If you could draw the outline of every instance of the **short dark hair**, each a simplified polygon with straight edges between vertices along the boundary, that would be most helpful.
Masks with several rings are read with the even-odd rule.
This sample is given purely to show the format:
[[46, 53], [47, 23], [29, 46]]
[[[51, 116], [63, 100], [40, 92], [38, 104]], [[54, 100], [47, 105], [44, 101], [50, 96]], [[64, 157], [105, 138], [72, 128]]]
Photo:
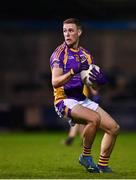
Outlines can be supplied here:
[[81, 23], [80, 23], [79, 19], [75, 18], [69, 18], [63, 21], [63, 25], [66, 24], [71, 24], [69, 23], [75, 24], [78, 28], [82, 29]]

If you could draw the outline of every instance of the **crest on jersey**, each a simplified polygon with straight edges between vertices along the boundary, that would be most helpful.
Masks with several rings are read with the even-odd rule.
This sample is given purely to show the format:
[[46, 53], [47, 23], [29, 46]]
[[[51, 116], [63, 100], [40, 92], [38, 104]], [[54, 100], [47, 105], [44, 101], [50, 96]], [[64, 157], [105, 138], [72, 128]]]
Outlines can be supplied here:
[[77, 62], [81, 61], [80, 60], [80, 59], [79, 55], [75, 54], [74, 55], [74, 56]]

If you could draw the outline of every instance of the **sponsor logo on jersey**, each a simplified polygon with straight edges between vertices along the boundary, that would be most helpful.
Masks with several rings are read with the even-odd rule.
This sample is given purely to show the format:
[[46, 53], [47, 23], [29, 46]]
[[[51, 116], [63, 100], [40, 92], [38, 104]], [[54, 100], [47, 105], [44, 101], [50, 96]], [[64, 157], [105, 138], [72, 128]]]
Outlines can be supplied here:
[[68, 59], [74, 59], [74, 57], [72, 56], [68, 56]]

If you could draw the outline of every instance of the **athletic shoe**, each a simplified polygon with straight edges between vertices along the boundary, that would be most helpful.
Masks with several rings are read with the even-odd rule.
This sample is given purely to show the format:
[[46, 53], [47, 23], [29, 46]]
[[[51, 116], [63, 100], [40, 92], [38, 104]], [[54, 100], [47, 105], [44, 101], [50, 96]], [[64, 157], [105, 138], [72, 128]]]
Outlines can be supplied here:
[[97, 165], [98, 169], [99, 167], [99, 172], [102, 173], [112, 173], [113, 172], [111, 168], [107, 166], [104, 167], [104, 166]]
[[92, 156], [84, 156], [81, 154], [79, 158], [79, 163], [85, 167], [88, 172], [93, 173], [99, 173], [99, 169], [93, 161]]

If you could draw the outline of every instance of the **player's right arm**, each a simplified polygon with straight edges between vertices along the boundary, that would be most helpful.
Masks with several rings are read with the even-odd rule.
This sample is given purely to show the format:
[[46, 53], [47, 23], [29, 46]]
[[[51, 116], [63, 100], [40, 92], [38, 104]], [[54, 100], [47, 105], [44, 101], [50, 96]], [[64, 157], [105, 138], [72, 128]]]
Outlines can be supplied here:
[[55, 65], [52, 69], [52, 84], [54, 88], [57, 88], [62, 86], [70, 80], [73, 76], [72, 72], [70, 71], [65, 74], [63, 74], [63, 69], [59, 67], [55, 67]]
[[62, 86], [66, 83], [75, 75], [79, 73], [83, 70], [89, 69], [88, 68], [88, 62], [86, 65], [86, 62], [81, 63], [80, 61], [77, 62], [72, 64], [72, 68], [66, 73], [64, 75], [63, 71], [64, 67], [63, 60], [63, 56], [59, 59], [53, 58], [53, 55], [52, 55], [50, 63], [52, 71], [52, 84], [54, 88], [57, 88]]

